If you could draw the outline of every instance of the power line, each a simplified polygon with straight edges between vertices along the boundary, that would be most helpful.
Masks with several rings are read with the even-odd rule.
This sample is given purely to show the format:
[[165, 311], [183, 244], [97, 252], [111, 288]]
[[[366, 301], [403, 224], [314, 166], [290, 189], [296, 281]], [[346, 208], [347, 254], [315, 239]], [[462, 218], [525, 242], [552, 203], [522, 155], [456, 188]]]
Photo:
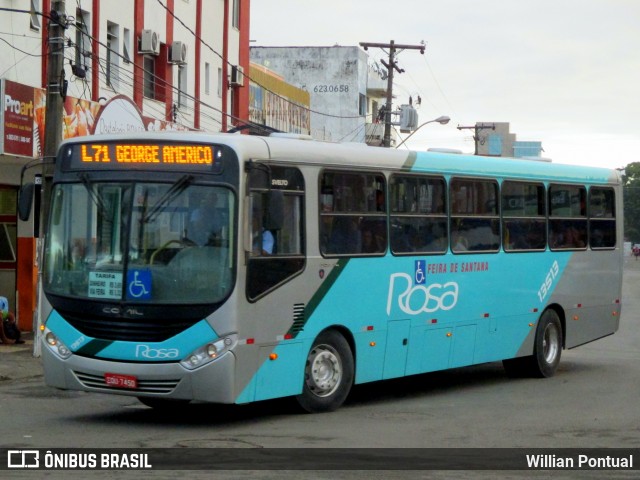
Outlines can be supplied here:
[[[194, 102], [198, 102], [202, 106], [209, 108], [231, 119], [248, 125], [255, 129], [271, 133], [273, 130], [265, 126], [252, 122], [248, 119], [242, 119], [208, 104], [200, 99], [198, 99], [184, 91], [180, 90], [176, 87], [172, 85], [170, 88], [172, 92], [183, 93], [186, 97]], [[168, 87], [164, 78], [157, 75], [153, 72], [148, 71], [142, 66], [137, 65], [121, 54], [117, 51], [112, 49], [107, 45], [84, 30], [80, 29], [80, 33], [91, 40], [95, 41], [101, 46], [113, 54], [124, 60], [133, 66], [133, 68], [138, 68], [148, 75], [151, 75], [155, 80], [159, 80], [165, 83], [165, 87]], [[91, 55], [96, 55], [99, 63], [106, 60], [92, 52]], [[68, 40], [68, 46], [79, 46]], [[305, 108], [299, 105], [301, 108]], [[117, 68], [122, 68], [118, 66]]]
[[[297, 106], [303, 108], [308, 112], [332, 118], [345, 119], [358, 119], [362, 117], [361, 115], [353, 116], [342, 116], [330, 114], [311, 109], [298, 104], [283, 96], [271, 90], [249, 75], [245, 73], [244, 76], [267, 91], [286, 102]], [[178, 17], [160, 0], [156, 1], [177, 21], [188, 31], [194, 36], [194, 38], [216, 55], [224, 62], [225, 62], [232, 67], [235, 66], [227, 60], [218, 52], [200, 37]]]

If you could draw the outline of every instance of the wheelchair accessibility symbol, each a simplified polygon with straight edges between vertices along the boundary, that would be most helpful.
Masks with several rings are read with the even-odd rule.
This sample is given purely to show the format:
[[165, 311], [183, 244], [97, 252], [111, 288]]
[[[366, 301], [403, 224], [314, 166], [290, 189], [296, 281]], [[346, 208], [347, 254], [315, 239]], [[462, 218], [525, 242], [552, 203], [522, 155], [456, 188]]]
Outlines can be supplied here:
[[148, 270], [134, 270], [136, 269], [127, 271], [127, 299], [151, 299], [151, 272]]
[[415, 267], [414, 280], [416, 285], [420, 285], [424, 284], [426, 279], [425, 275], [426, 267], [426, 260], [416, 260], [415, 263]]

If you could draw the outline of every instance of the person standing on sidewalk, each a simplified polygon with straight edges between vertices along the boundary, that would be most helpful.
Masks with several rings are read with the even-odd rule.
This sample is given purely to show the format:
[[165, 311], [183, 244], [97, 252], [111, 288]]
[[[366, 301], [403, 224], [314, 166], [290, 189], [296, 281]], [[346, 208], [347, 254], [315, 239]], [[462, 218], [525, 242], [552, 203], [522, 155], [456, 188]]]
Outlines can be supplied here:
[[5, 344], [24, 343], [20, 338], [20, 332], [16, 324], [15, 318], [12, 312], [9, 311], [9, 304], [7, 298], [0, 296], [0, 341]]

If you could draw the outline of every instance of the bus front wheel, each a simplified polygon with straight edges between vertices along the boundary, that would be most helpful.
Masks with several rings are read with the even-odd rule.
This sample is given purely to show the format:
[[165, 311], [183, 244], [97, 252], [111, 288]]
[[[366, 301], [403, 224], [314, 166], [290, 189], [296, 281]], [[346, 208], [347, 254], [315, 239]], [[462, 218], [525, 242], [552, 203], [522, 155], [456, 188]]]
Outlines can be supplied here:
[[311, 413], [334, 411], [343, 403], [350, 391], [354, 378], [354, 361], [351, 349], [345, 338], [338, 331], [330, 330], [324, 332], [318, 336], [308, 354], [305, 367], [303, 391], [296, 397], [299, 404], [307, 411]]
[[563, 336], [561, 322], [556, 310], [548, 309], [541, 315], [536, 331], [533, 355], [503, 361], [503, 365], [507, 374], [512, 377], [518, 377], [529, 376], [543, 378], [554, 376], [560, 361], [563, 343]]

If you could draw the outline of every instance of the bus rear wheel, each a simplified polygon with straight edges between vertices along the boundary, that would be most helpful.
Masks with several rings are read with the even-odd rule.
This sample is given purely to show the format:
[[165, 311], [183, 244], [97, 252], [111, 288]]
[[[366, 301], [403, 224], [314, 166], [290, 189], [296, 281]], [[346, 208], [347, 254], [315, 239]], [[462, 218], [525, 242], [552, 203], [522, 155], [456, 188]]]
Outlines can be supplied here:
[[512, 377], [519, 377], [528, 376], [532, 377], [545, 378], [553, 376], [556, 371], [560, 361], [563, 343], [563, 336], [561, 322], [556, 310], [548, 309], [541, 315], [536, 331], [533, 355], [514, 359], [504, 360], [503, 365], [507, 374]]
[[351, 389], [354, 378], [354, 361], [351, 349], [345, 338], [338, 331], [330, 330], [324, 332], [318, 336], [308, 354], [305, 367], [303, 391], [296, 398], [299, 404], [307, 411], [311, 413], [326, 412], [335, 410], [344, 402]]

